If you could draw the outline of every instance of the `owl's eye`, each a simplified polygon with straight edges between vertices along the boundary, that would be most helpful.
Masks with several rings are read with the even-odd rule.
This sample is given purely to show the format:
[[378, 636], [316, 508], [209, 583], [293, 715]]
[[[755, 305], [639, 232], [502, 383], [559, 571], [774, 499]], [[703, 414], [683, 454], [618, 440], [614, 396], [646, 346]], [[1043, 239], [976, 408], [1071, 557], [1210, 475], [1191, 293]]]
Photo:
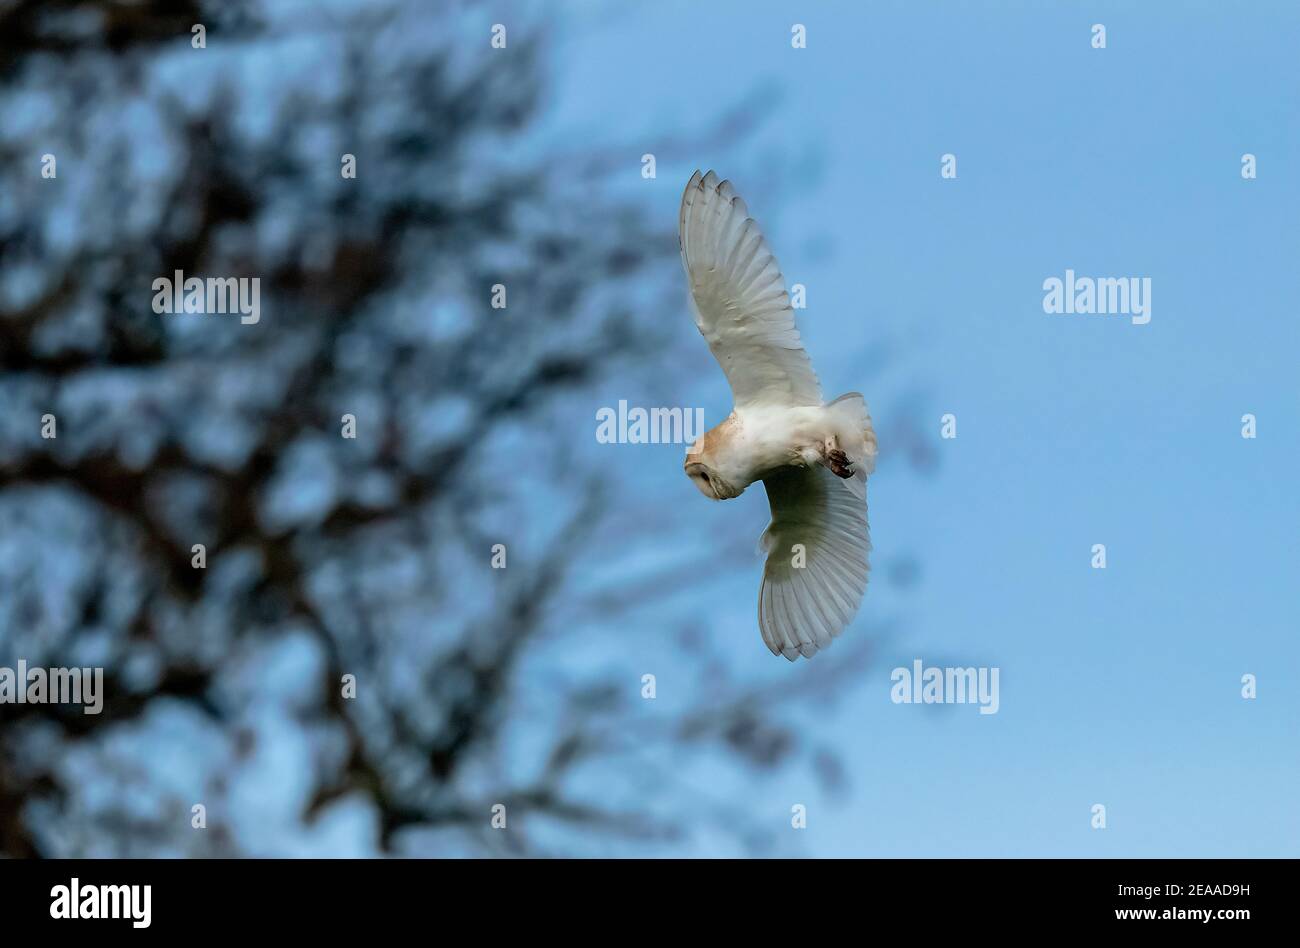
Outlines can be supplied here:
[[687, 472], [690, 478], [696, 485], [699, 490], [706, 496], [715, 499], [718, 497], [718, 491], [713, 485], [710, 473], [704, 469], [702, 465], [691, 465]]

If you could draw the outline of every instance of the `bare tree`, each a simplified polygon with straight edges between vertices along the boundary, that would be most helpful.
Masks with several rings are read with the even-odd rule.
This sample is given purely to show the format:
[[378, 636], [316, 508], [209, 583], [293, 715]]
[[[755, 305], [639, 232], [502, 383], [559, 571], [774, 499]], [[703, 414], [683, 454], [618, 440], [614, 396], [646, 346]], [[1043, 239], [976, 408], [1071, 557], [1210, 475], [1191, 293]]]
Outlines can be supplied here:
[[[703, 753], [750, 773], [791, 762], [800, 738], [777, 714], [790, 699], [835, 686], [866, 654], [852, 649], [793, 684], [753, 686], [731, 676], [708, 635], [683, 627], [673, 645], [708, 674], [708, 684], [662, 714], [643, 713], [634, 671], [574, 664], [573, 630], [591, 622], [615, 623], [645, 598], [631, 580], [575, 583], [574, 574], [621, 542], [607, 515], [622, 504], [597, 465], [575, 463], [574, 400], [614, 373], [661, 373], [668, 335], [651, 313], [682, 309], [672, 227], [608, 185], [601, 162], [559, 174], [545, 145], [530, 138], [542, 88], [544, 31], [511, 36], [508, 51], [491, 56], [477, 9], [361, 4], [349, 15], [286, 13], [256, 5], [100, 3], [13, 3], [0, 8], [0, 100], [8, 117], [0, 147], [0, 664], [105, 667], [104, 712], [50, 704], [0, 704], [0, 853], [21, 856], [334, 852], [551, 853], [593, 845], [631, 851], [678, 839], [700, 820], [715, 820], [748, 846], [763, 842], [739, 813], [681, 781], [681, 755]], [[258, 277], [262, 318], [153, 313], [153, 280], [174, 274]], [[806, 759], [833, 782], [834, 755], [813, 747]], [[192, 45], [193, 23], [207, 24], [207, 48]], [[510, 821], [504, 834], [490, 824], [499, 803]], [[206, 831], [194, 832], [195, 804], [205, 807]], [[58, 437], [40, 436], [45, 415], [54, 417]], [[494, 286], [508, 293], [505, 309], [492, 307]], [[698, 567], [684, 558], [674, 583]], [[508, 568], [491, 568], [497, 543]]]

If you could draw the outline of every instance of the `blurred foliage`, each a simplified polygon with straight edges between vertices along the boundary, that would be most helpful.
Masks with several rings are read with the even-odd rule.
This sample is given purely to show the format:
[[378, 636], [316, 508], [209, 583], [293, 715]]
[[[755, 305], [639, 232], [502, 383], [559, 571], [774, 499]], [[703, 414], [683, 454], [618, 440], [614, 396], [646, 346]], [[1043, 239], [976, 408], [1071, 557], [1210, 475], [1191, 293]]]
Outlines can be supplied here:
[[[544, 32], [513, 31], [508, 55], [486, 55], [488, 21], [474, 5], [2, 2], [0, 6], [0, 515], [0, 664], [106, 667], [104, 713], [50, 705], [0, 705], [0, 853], [11, 855], [443, 854], [573, 852], [602, 837], [634, 851], [711, 819], [745, 844], [759, 845], [744, 816], [672, 784], [681, 754], [703, 750], [722, 765], [761, 772], [790, 762], [800, 739], [776, 714], [786, 699], [827, 689], [825, 674], [773, 692], [735, 683], [703, 637], [678, 653], [709, 671], [694, 696], [650, 719], [638, 709], [639, 671], [575, 667], [564, 601], [583, 545], [601, 521], [610, 487], [552, 433], [564, 398], [616, 373], [653, 372], [666, 340], [646, 296], [686, 323], [673, 229], [589, 173], [560, 174], [530, 134], [544, 90]], [[262, 320], [153, 314], [151, 281], [180, 272], [260, 278]], [[833, 754], [818, 748], [812, 765], [829, 785], [844, 782]], [[607, 623], [626, 592], [588, 598]], [[490, 548], [508, 536], [509, 569], [489, 569]], [[493, 804], [506, 804], [511, 832], [489, 828]], [[489, 287], [507, 285], [509, 307], [491, 310]], [[191, 830], [191, 805], [207, 806], [208, 830]], [[191, 48], [190, 25], [207, 25], [207, 49]], [[39, 418], [57, 416], [58, 438], [41, 439]], [[339, 437], [344, 413], [357, 416], [358, 438]], [[57, 156], [57, 179], [39, 176], [45, 153]], [[342, 154], [356, 155], [358, 177], [340, 176]], [[207, 569], [191, 567], [193, 544], [206, 545]], [[356, 676], [357, 698], [341, 697], [343, 675]]]

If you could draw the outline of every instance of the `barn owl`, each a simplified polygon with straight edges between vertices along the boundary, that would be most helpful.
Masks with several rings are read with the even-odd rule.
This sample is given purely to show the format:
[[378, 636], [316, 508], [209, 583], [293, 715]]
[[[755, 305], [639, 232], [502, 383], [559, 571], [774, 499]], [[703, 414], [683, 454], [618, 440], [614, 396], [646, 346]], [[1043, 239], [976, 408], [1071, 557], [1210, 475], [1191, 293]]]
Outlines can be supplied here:
[[685, 458], [684, 471], [704, 496], [717, 501], [737, 497], [754, 481], [764, 482], [772, 517], [759, 542], [767, 556], [758, 601], [758, 624], [765, 644], [774, 653], [794, 662], [800, 655], [809, 658], [830, 644], [854, 617], [867, 586], [869, 543], [865, 479], [875, 466], [876, 440], [863, 395], [853, 392], [824, 403], [819, 382], [801, 342], [782, 275], [762, 233], [729, 182], [697, 171], [686, 186], [679, 213], [679, 241], [692, 299], [695, 322], [729, 381], [735, 408], [724, 421], [695, 440]]

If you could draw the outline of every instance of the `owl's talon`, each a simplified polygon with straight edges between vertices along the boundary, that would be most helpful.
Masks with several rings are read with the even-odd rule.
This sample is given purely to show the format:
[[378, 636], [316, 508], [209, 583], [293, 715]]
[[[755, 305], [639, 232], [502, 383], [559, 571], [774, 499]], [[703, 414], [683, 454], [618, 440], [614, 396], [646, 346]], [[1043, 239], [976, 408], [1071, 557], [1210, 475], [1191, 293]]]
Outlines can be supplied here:
[[828, 465], [833, 473], [842, 478], [847, 479], [853, 476], [854, 472], [854, 468], [852, 463], [844, 451], [836, 449], [827, 452], [827, 459]]

